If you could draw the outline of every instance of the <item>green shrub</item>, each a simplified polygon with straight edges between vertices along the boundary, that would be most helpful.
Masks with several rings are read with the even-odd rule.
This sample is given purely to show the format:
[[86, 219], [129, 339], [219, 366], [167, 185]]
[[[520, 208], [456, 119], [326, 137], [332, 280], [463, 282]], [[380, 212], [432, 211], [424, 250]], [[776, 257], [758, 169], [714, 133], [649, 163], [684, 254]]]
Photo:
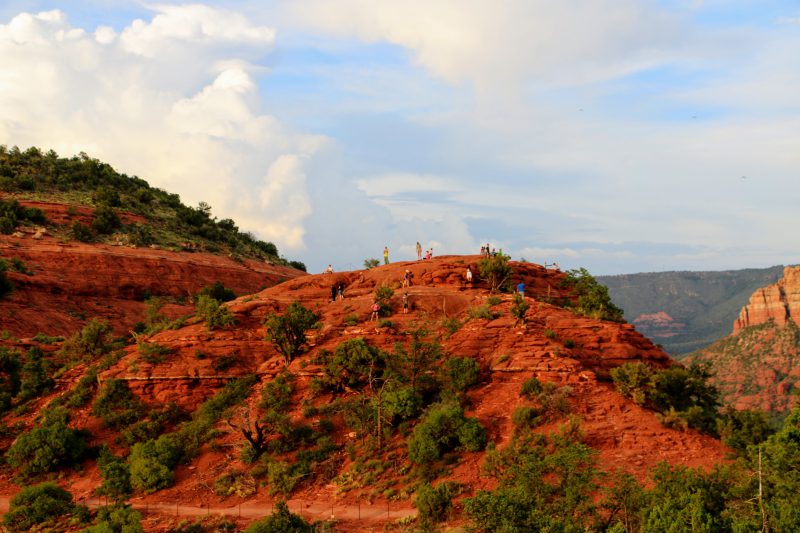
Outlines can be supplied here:
[[306, 264], [302, 262], [297, 260], [292, 260], [288, 262], [288, 266], [307, 273], [307, 269]]
[[346, 315], [343, 320], [344, 324], [350, 326], [354, 326], [358, 324], [359, 320], [358, 316], [356, 314], [352, 313], [347, 315]]
[[74, 465], [82, 459], [87, 451], [88, 432], [68, 427], [69, 419], [68, 411], [60, 406], [44, 412], [41, 423], [20, 436], [12, 445], [7, 453], [8, 464], [19, 469], [21, 475], [25, 477], [37, 476], [57, 469], [61, 467]]
[[458, 318], [454, 317], [447, 318], [443, 318], [440, 322], [440, 326], [445, 332], [446, 339], [448, 338], [458, 331], [463, 325], [463, 324]]
[[11, 269], [16, 272], [22, 274], [29, 276], [33, 275], [32, 271], [28, 269], [22, 260], [16, 257], [10, 258]]
[[86, 529], [83, 533], [145, 533], [141, 523], [141, 515], [128, 504], [120, 503], [102, 507], [98, 511], [96, 524]]
[[314, 530], [311, 525], [298, 515], [290, 512], [284, 501], [280, 501], [275, 504], [275, 509], [271, 515], [265, 518], [251, 524], [245, 531], [245, 533], [310, 533]]
[[97, 463], [103, 482], [97, 491], [98, 494], [106, 496], [117, 502], [125, 500], [132, 492], [131, 477], [128, 465], [123, 459], [116, 456], [104, 445], [100, 450]]
[[772, 425], [766, 413], [759, 410], [740, 410], [728, 409], [721, 417], [716, 419], [717, 431], [723, 443], [738, 452], [742, 453], [746, 452], [749, 446], [756, 446], [767, 440], [769, 436], [775, 433], [775, 429]]
[[650, 387], [650, 382], [653, 372], [650, 367], [640, 361], [635, 363], [626, 363], [610, 370], [610, 374], [617, 389], [622, 395], [632, 399], [637, 405], [643, 405], [647, 399], [647, 393]]
[[85, 373], [80, 379], [75, 387], [67, 393], [64, 402], [66, 406], [75, 408], [85, 406], [93, 396], [98, 386], [97, 382], [98, 370], [98, 366], [90, 366]]
[[519, 406], [512, 413], [512, 421], [515, 426], [522, 429], [527, 429], [538, 426], [541, 422], [540, 409], [526, 406]]
[[38, 526], [73, 513], [75, 509], [71, 494], [54, 483], [47, 482], [32, 486], [25, 487], [11, 499], [8, 512], [4, 516], [3, 523], [12, 531], [29, 531]]
[[66, 340], [59, 350], [59, 354], [71, 360], [80, 360], [89, 357], [94, 357], [103, 355], [112, 350], [112, 329], [108, 322], [94, 318], [80, 331], [75, 333]]
[[134, 489], [147, 493], [151, 493], [164, 488], [170, 487], [174, 482], [174, 469], [183, 454], [183, 450], [173, 435], [163, 435], [157, 439], [139, 443], [133, 445], [128, 460], [131, 484]]
[[364, 268], [369, 269], [374, 268], [378, 266], [379, 266], [380, 262], [378, 259], [374, 258], [368, 258], [363, 261]]
[[73, 239], [82, 242], [89, 242], [94, 238], [94, 234], [91, 228], [78, 221], [74, 221], [70, 227], [70, 234]]
[[233, 314], [227, 306], [220, 305], [220, 302], [213, 298], [204, 294], [200, 294], [197, 299], [196, 308], [197, 315], [203, 320], [209, 330], [227, 327], [235, 324], [235, 318]]
[[56, 383], [49, 374], [43, 356], [43, 352], [38, 348], [34, 347], [29, 350], [26, 356], [26, 361], [21, 370], [21, 377], [20, 388], [18, 396], [19, 401], [23, 402], [36, 397], [51, 390]]
[[6, 273], [8, 268], [6, 262], [0, 259], [0, 299], [14, 290], [14, 284], [7, 278]]
[[38, 332], [31, 340], [35, 342], [48, 345], [53, 344], [57, 342], [61, 342], [65, 340], [64, 337], [58, 336], [50, 336], [42, 332]]
[[458, 404], [436, 404], [430, 407], [419, 424], [415, 427], [412, 435], [408, 442], [409, 457], [411, 461], [417, 464], [424, 464], [438, 460], [444, 453], [457, 449], [463, 449], [469, 451], [480, 451], [486, 446], [486, 431], [475, 418], [466, 418], [463, 410]]
[[391, 316], [392, 312], [390, 302], [394, 294], [394, 290], [390, 287], [386, 285], [377, 286], [374, 292], [374, 297], [379, 306], [378, 314], [382, 317], [386, 317]]
[[0, 413], [1, 413], [11, 408], [13, 400], [19, 391], [20, 385], [20, 369], [19, 352], [0, 346]]
[[576, 309], [580, 314], [594, 318], [619, 322], [624, 321], [623, 310], [615, 305], [611, 300], [607, 287], [601, 284], [584, 268], [568, 270], [563, 284], [572, 290], [577, 296], [577, 305]]
[[104, 426], [109, 428], [118, 429], [125, 427], [135, 422], [144, 415], [146, 408], [139, 398], [131, 392], [126, 381], [117, 379], [108, 379], [104, 384], [92, 405], [92, 414], [102, 419]]
[[267, 318], [265, 324], [267, 331], [267, 340], [271, 341], [276, 350], [283, 356], [287, 365], [298, 355], [301, 349], [307, 342], [306, 331], [315, 327], [319, 320], [319, 315], [306, 308], [299, 302], [292, 302], [281, 316], [271, 312]]
[[379, 378], [385, 367], [385, 354], [375, 347], [370, 345], [361, 337], [344, 341], [337, 346], [332, 353], [323, 350], [315, 361], [322, 366], [323, 376], [317, 380], [325, 389], [342, 392], [347, 388], [356, 389], [370, 384], [370, 380]]
[[148, 342], [142, 341], [137, 344], [137, 349], [140, 355], [140, 359], [150, 364], [158, 364], [164, 362], [168, 355], [172, 353], [172, 348], [166, 346], [155, 342]]
[[452, 499], [461, 493], [461, 487], [458, 483], [452, 482], [443, 482], [435, 487], [426, 482], [420, 485], [417, 489], [414, 501], [415, 506], [419, 512], [419, 519], [423, 529], [427, 529], [439, 523], [447, 521], [453, 506]]
[[407, 420], [415, 418], [421, 413], [424, 406], [424, 399], [420, 393], [412, 386], [402, 386], [398, 387], [388, 387], [383, 392], [380, 399], [382, 404], [383, 414], [387, 419]]
[[556, 335], [554, 331], [548, 328], [549, 329], [545, 329], [545, 334], [546, 338], [551, 339], [551, 340], [556, 338]]
[[111, 207], [119, 207], [121, 204], [121, 200], [118, 191], [101, 185], [94, 193], [92, 199], [95, 205], [103, 205]]
[[518, 323], [525, 323], [526, 319], [526, 314], [530, 307], [530, 304], [526, 301], [522, 295], [518, 293], [514, 293], [511, 309], [510, 310], [512, 317], [514, 317]]
[[221, 372], [227, 370], [239, 364], [239, 357], [235, 355], [225, 355], [215, 358], [212, 362], [212, 367], [214, 371]]
[[499, 314], [493, 311], [488, 305], [485, 304], [483, 305], [473, 307], [468, 310], [468, 316], [472, 319], [480, 319], [493, 320], [499, 316]]
[[485, 257], [479, 260], [478, 265], [478, 269], [481, 277], [488, 282], [492, 293], [506, 288], [510, 277], [513, 273], [513, 270], [509, 263], [510, 256], [499, 253], [497, 255]]
[[377, 324], [377, 328], [393, 329], [394, 325], [392, 321], [388, 319], [380, 319]]
[[541, 382], [534, 376], [530, 378], [524, 382], [521, 388], [521, 395], [529, 399], [532, 399], [543, 391], [543, 387]]
[[118, 216], [112, 207], [105, 205], [101, 205], [95, 209], [95, 211], [91, 225], [93, 230], [100, 234], [109, 234], [120, 228], [122, 224]]
[[235, 299], [236, 295], [233, 290], [225, 287], [222, 282], [216, 281], [211, 285], [205, 286], [199, 291], [198, 296], [204, 295], [216, 300], [219, 302], [227, 302]]
[[460, 393], [477, 384], [479, 380], [480, 368], [476, 360], [468, 357], [466, 358], [452, 358], [445, 361], [440, 370], [441, 380], [448, 391], [456, 393]]
[[563, 343], [565, 348], [570, 349], [574, 348], [575, 347], [575, 343], [574, 340], [570, 339], [565, 339]]

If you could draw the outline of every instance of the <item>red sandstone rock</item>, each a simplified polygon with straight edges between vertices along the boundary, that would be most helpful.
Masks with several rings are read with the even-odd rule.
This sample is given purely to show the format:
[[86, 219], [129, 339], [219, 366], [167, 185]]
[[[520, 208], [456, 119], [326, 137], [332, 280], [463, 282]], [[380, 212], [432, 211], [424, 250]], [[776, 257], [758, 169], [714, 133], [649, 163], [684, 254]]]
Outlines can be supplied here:
[[783, 278], [774, 284], [755, 291], [748, 303], [741, 311], [738, 319], [734, 322], [733, 329], [734, 334], [747, 327], [754, 326], [772, 320], [779, 326], [785, 325], [790, 320], [800, 325], [800, 266], [785, 267]]

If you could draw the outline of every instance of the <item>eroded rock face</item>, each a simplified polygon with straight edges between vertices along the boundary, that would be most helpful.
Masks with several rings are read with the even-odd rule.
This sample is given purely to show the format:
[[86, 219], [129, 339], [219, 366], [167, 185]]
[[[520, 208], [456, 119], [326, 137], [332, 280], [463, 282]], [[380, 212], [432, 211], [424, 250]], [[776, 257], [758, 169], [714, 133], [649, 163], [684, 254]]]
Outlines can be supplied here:
[[792, 321], [796, 324], [800, 324], [800, 266], [785, 267], [783, 278], [774, 284], [757, 290], [751, 297], [749, 302], [741, 311], [738, 319], [734, 322], [733, 329], [734, 334], [745, 328], [765, 323], [771, 320], [778, 326], [782, 326]]
[[[175, 301], [162, 310], [169, 316], [175, 317], [192, 313], [189, 297], [205, 286], [219, 281], [238, 294], [248, 294], [304, 274], [295, 269], [254, 260], [237, 261], [229, 257], [199, 252], [174, 252], [161, 249], [63, 241], [38, 228], [25, 228], [11, 235], [0, 235], [0, 258], [21, 260], [30, 274], [9, 271], [8, 275], [16, 289], [0, 301], [0, 329], [16, 337], [29, 337], [41, 332], [51, 335], [66, 336], [81, 328], [89, 318], [97, 317], [108, 320], [118, 334], [126, 334], [132, 325], [144, 318], [144, 298], [150, 296], [169, 296]], [[27, 206], [42, 208], [51, 223], [60, 224], [76, 219], [87, 223], [91, 221], [91, 209], [83, 207], [78, 208], [73, 218], [67, 217], [67, 206], [41, 202], [22, 202]], [[122, 213], [124, 222], [142, 222], [141, 217]]]

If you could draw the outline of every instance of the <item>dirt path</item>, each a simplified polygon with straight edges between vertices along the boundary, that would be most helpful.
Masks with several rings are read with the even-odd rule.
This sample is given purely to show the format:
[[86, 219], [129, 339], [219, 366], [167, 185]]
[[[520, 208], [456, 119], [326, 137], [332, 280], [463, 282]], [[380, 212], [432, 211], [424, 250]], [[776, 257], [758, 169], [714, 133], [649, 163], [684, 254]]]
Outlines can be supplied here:
[[[297, 499], [287, 500], [288, 509], [309, 521], [334, 519], [338, 521], [344, 520], [356, 526], [361, 522], [370, 524], [392, 522], [404, 517], [417, 515], [416, 510], [398, 503], [392, 503], [380, 505], [373, 504], [351, 505], [332, 505], [322, 502]], [[155, 513], [167, 516], [184, 517], [198, 517], [208, 515], [220, 515], [249, 520], [256, 520], [271, 514], [274, 507], [274, 503], [246, 503], [229, 507], [195, 506], [167, 503], [138, 502], [134, 499], [128, 502], [137, 510], [148, 514]], [[77, 499], [76, 503], [84, 504], [91, 508], [97, 508], [103, 506], [105, 502], [102, 498]], [[10, 497], [0, 496], [0, 512], [5, 513], [9, 507]]]

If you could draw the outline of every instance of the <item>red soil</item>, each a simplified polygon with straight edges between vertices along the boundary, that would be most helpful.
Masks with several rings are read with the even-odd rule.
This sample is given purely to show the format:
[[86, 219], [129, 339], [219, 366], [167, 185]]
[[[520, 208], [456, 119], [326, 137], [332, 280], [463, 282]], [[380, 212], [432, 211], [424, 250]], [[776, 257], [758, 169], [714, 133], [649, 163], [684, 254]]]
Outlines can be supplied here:
[[[471, 319], [442, 343], [449, 355], [476, 358], [483, 370], [483, 383], [468, 393], [473, 407], [468, 414], [479, 419], [499, 447], [508, 441], [512, 432], [511, 413], [524, 402], [519, 395], [521, 384], [531, 376], [572, 387], [572, 411], [580, 417], [588, 444], [599, 450], [599, 465], [604, 470], [624, 469], [643, 481], [658, 462], [709, 468], [724, 460], [726, 449], [716, 440], [691, 430], [684, 432], [663, 427], [653, 414], [618, 394], [608, 379], [608, 370], [628, 361], [643, 361], [660, 368], [673, 364], [670, 357], [628, 325], [581, 317], [545, 301], [558, 302], [569, 295], [559, 286], [564, 274], [527, 263], [513, 263], [517, 276], [525, 281], [527, 300], [531, 305], [524, 328], [510, 319], [510, 296], [502, 295], [502, 302], [493, 308], [501, 316], [495, 320]], [[221, 387], [227, 378], [257, 372], [265, 383], [285, 366], [282, 359], [265, 339], [264, 318], [296, 300], [321, 313], [323, 327], [314, 333], [308, 354], [292, 362], [289, 369], [298, 376], [295, 401], [298, 419], [300, 399], [308, 398], [318, 405], [329, 401], [330, 395], [312, 395], [307, 385], [318, 370], [310, 361], [320, 349], [332, 349], [345, 339], [360, 337], [390, 352], [395, 343], [407, 341], [407, 332], [421, 324], [441, 333], [440, 319], [451, 316], [466, 321], [468, 308], [485, 303], [490, 294], [482, 284], [466, 285], [463, 275], [468, 264], [477, 273], [477, 256], [450, 257], [415, 262], [397, 263], [365, 271], [299, 277], [228, 304], [238, 320], [234, 328], [210, 332], [200, 323], [161, 333], [149, 339], [174, 349], [167, 362], [153, 366], [141, 360], [134, 346], [120, 362], [101, 375], [101, 379], [122, 378], [148, 403], [156, 405], [172, 400], [191, 410]], [[243, 500], [233, 496], [223, 500], [210, 492], [214, 479], [234, 468], [245, 469], [237, 457], [243, 438], [231, 430], [212, 449], [206, 448], [190, 465], [178, 467], [176, 486], [144, 498], [144, 502], [178, 502], [182, 505], [232, 506]], [[399, 287], [406, 268], [413, 273], [411, 288], [394, 290], [392, 328], [379, 328], [369, 320], [374, 288], [385, 283]], [[339, 494], [335, 483], [304, 483], [295, 498], [318, 503], [335, 501], [351, 508], [358, 504], [358, 491]], [[467, 454], [449, 477], [477, 489], [491, 487], [492, 482], [481, 474], [484, 453]], [[100, 482], [93, 464], [81, 472], [70, 472], [70, 489], [78, 496], [88, 496]], [[76, 414], [75, 424], [91, 428], [99, 442], [111, 438], [85, 410]], [[221, 373], [213, 369], [214, 360], [234, 354], [237, 364]], [[346, 285], [345, 301], [330, 302], [330, 287], [341, 282]], [[247, 505], [262, 504], [273, 500], [261, 486], [256, 495], [247, 499]], [[404, 458], [404, 442], [398, 437], [386, 447]], [[408, 291], [412, 311], [402, 315], [402, 292]], [[392, 508], [411, 509], [408, 499], [391, 503]], [[249, 398], [250, 409], [255, 409], [260, 389]], [[343, 433], [336, 438], [341, 444], [353, 439]], [[345, 530], [358, 530], [358, 523], [345, 523]], [[63, 391], [76, 377], [64, 376]], [[350, 463], [345, 457], [342, 472]], [[371, 496], [382, 502], [381, 494]], [[206, 357], [196, 357], [199, 349]], [[553, 430], [555, 423], [542, 429]]]

